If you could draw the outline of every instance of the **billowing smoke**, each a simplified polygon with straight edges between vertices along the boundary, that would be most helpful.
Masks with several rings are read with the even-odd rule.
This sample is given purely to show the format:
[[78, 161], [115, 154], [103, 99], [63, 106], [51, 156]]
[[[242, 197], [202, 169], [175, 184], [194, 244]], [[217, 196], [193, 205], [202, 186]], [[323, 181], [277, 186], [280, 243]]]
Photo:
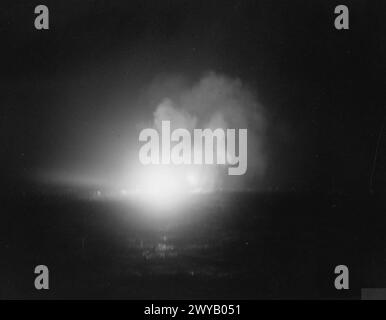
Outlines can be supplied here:
[[[164, 96], [160, 101], [153, 114], [153, 124], [156, 129], [161, 130], [161, 121], [168, 119], [171, 123], [171, 129], [184, 128], [189, 130], [209, 128], [214, 129], [218, 128], [227, 129], [248, 129], [248, 169], [245, 175], [241, 177], [227, 177], [225, 173], [221, 173], [221, 168], [212, 166], [205, 169], [208, 180], [206, 184], [208, 188], [233, 189], [254, 189], [259, 188], [265, 171], [266, 157], [264, 150], [264, 143], [266, 128], [266, 122], [263, 107], [257, 100], [256, 94], [238, 79], [234, 79], [214, 72], [208, 72], [199, 81], [190, 85], [182, 85], [169, 96]], [[160, 87], [168, 86], [168, 81], [173, 82], [171, 86], [177, 87], [175, 79], [163, 78]], [[152, 89], [162, 91], [153, 84]]]

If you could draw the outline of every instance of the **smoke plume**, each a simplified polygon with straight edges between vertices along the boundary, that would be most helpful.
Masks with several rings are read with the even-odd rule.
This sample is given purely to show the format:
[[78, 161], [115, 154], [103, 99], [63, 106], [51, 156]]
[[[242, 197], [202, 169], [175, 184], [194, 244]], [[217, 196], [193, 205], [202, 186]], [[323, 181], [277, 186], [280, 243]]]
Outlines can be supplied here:
[[[153, 113], [154, 128], [161, 130], [161, 120], [170, 120], [172, 129], [183, 128], [190, 130], [207, 128], [214, 129], [218, 128], [227, 129], [248, 129], [248, 170], [245, 176], [228, 178], [213, 172], [209, 174], [217, 181], [211, 181], [211, 185], [221, 188], [229, 188], [233, 189], [246, 188], [251, 189], [258, 188], [264, 173], [266, 164], [266, 156], [264, 150], [264, 141], [267, 124], [265, 119], [263, 106], [257, 101], [256, 94], [239, 79], [235, 79], [211, 71], [190, 86], [179, 83], [178, 90], [173, 90], [172, 96], [164, 96]], [[171, 88], [166, 83], [170, 80], [163, 78], [162, 86]], [[169, 81], [176, 87], [176, 81], [174, 79]], [[219, 171], [219, 168], [212, 168], [211, 170]], [[152, 86], [153, 90], [158, 86]]]

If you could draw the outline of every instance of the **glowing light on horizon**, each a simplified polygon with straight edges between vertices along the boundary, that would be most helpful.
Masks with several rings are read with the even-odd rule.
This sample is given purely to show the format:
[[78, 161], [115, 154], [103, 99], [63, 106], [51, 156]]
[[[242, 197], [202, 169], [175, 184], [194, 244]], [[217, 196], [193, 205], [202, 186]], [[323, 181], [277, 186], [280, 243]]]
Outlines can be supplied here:
[[135, 186], [132, 190], [132, 196], [141, 202], [146, 206], [161, 209], [170, 209], [180, 205], [186, 201], [190, 194], [192, 194], [197, 189], [199, 182], [197, 175], [185, 168], [158, 166], [160, 167], [144, 168], [135, 173]]

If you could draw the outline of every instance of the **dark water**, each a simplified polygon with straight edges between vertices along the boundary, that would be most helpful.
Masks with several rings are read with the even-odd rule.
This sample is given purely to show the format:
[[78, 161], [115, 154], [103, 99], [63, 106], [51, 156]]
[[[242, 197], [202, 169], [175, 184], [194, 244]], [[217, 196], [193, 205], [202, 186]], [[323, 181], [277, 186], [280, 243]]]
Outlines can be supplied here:
[[[7, 199], [2, 201], [0, 232], [1, 261], [0, 266], [0, 298], [117, 298], [122, 299], [167, 298], [227, 298], [231, 299], [280, 298], [359, 298], [361, 287], [386, 287], [386, 239], [384, 209], [377, 197], [344, 197], [316, 195], [234, 193], [233, 194], [197, 195], [177, 216], [159, 219], [148, 216], [138, 208], [127, 202], [79, 200], [58, 197]], [[34, 267], [40, 264], [48, 265], [50, 272], [50, 290], [42, 292], [34, 289]], [[334, 267], [340, 264], [348, 265], [350, 272], [350, 291], [337, 291], [334, 286]]]

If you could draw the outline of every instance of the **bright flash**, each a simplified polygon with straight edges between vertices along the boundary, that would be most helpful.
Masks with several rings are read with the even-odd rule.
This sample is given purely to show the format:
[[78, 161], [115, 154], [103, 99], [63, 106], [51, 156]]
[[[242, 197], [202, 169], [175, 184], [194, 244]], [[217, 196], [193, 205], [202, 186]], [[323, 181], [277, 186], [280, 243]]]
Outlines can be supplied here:
[[129, 194], [136, 202], [140, 202], [144, 207], [157, 209], [174, 209], [185, 203], [192, 194], [204, 190], [205, 176], [198, 167], [188, 166], [161, 166], [157, 166], [138, 168], [132, 175], [128, 182], [131, 186], [126, 189], [130, 190]]
[[191, 186], [196, 187], [199, 181], [198, 180], [197, 176], [193, 173], [189, 172], [188, 174], [187, 172], [186, 178], [188, 182]]
[[186, 199], [188, 192], [189, 194], [188, 186], [185, 179], [183, 179], [182, 173], [174, 168], [162, 167], [157, 167], [155, 168], [145, 168], [151, 170], [141, 170], [136, 173], [136, 178], [134, 190], [134, 194], [137, 200], [139, 200], [148, 207], [152, 207], [158, 209], [168, 209], [173, 208], [182, 203]]

